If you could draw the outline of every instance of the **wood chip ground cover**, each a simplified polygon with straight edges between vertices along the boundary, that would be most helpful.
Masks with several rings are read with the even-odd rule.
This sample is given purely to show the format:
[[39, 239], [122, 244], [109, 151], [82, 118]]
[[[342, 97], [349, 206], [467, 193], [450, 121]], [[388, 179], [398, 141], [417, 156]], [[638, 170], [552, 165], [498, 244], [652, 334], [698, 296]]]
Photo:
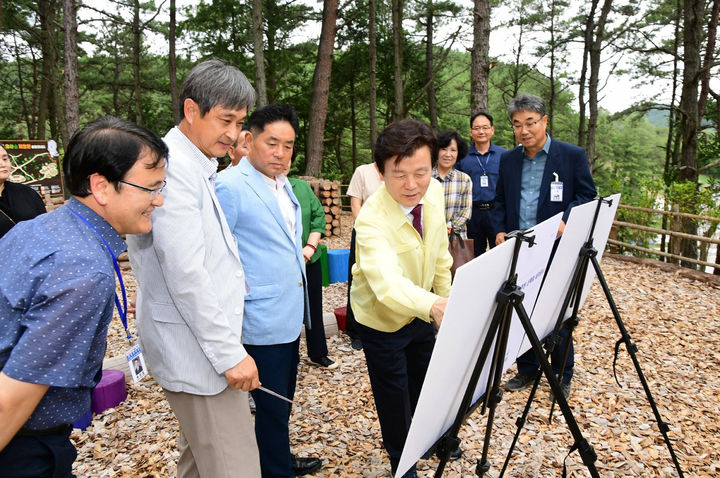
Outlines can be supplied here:
[[[606, 258], [601, 264], [627, 328], [639, 350], [637, 355], [663, 418], [671, 425], [669, 434], [686, 476], [720, 477], [720, 289], [715, 285], [702, 283], [653, 268]], [[576, 365], [570, 404], [585, 437], [597, 452], [597, 468], [602, 477], [664, 477], [677, 476], [628, 354], [622, 349], [617, 367], [621, 388], [615, 383], [612, 370], [613, 347], [620, 334], [596, 280], [581, 314], [581, 321], [576, 334]], [[291, 442], [296, 455], [323, 457], [324, 466], [314, 477], [390, 477], [390, 472], [377, 421], [363, 353], [352, 349], [345, 334], [328, 338], [330, 356], [341, 361], [340, 367], [331, 371], [309, 365], [302, 342], [296, 402], [291, 422]], [[96, 416], [87, 431], [74, 430], [72, 438], [79, 449], [74, 471], [80, 477], [175, 477], [177, 423], [155, 381], [147, 380], [138, 385], [128, 384], [128, 399], [117, 407]], [[557, 408], [552, 423], [548, 423], [549, 386], [543, 381], [505, 476], [520, 477], [559, 477], [572, 438]], [[489, 455], [492, 467], [486, 476], [497, 477], [515, 430], [515, 419], [520, 415], [528, 395], [527, 391], [505, 394], [496, 414]], [[444, 477], [474, 477], [476, 460], [481, 456], [487, 416], [474, 412], [460, 432], [464, 457], [447, 465]], [[108, 357], [122, 353], [127, 346], [119, 321], [114, 319], [108, 339]], [[325, 311], [345, 304], [345, 283], [325, 288]], [[590, 476], [576, 452], [567, 458], [568, 476]], [[421, 477], [434, 476], [437, 459], [420, 461], [418, 470]], [[344, 243], [333, 237], [331, 247], [347, 247], [347, 234]], [[128, 271], [127, 282], [132, 289], [135, 282]], [[513, 368], [504, 377], [512, 377]]]

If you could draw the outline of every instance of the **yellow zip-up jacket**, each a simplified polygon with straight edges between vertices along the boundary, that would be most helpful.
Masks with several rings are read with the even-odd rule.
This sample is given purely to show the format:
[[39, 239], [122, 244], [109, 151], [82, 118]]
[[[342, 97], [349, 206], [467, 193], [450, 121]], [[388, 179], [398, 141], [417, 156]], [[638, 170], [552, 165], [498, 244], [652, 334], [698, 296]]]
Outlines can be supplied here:
[[430, 310], [437, 298], [448, 296], [450, 291], [452, 258], [448, 250], [448, 240], [445, 218], [443, 189], [439, 182], [432, 179], [423, 200], [423, 240], [405, 215], [400, 205], [389, 194], [384, 184], [365, 202], [355, 222], [356, 236], [356, 261], [352, 269], [353, 279], [351, 291], [351, 303], [356, 320], [365, 326], [384, 332], [395, 332], [412, 321], [416, 317], [431, 323]]

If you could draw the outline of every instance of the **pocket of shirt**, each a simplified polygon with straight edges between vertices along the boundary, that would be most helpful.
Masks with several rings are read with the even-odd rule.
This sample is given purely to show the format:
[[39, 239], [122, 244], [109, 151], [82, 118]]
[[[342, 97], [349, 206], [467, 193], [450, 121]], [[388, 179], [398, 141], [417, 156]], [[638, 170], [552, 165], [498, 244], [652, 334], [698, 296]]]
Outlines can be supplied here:
[[267, 284], [265, 285], [251, 285], [249, 294], [244, 297], [246, 301], [272, 298], [280, 296], [282, 291], [278, 284]]
[[186, 325], [185, 321], [174, 306], [170, 304], [156, 303], [149, 303], [150, 309], [153, 320], [164, 323], [173, 323]]

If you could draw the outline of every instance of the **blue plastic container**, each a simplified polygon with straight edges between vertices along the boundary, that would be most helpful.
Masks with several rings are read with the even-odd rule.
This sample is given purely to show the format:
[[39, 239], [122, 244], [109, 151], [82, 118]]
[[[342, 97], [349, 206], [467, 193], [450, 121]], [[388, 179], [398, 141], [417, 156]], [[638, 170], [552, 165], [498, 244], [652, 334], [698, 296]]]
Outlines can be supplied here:
[[78, 428], [84, 431], [91, 424], [92, 420], [92, 413], [91, 409], [87, 409], [89, 410], [74, 422], [72, 424], [73, 428]]
[[332, 249], [328, 251], [328, 259], [329, 281], [331, 283], [340, 282], [344, 282], [348, 280], [349, 249]]

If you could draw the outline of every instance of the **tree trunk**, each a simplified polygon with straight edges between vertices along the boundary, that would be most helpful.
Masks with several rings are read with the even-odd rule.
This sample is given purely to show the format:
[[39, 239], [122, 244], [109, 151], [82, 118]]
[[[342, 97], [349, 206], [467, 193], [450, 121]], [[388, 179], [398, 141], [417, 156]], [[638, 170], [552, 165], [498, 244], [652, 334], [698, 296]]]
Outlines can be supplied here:
[[333, 52], [336, 33], [336, 27], [338, 12], [338, 0], [324, 0], [323, 16], [318, 54], [312, 83], [313, 87], [309, 118], [309, 130], [307, 140], [306, 176], [321, 177], [323, 159], [325, 123], [327, 115], [329, 91], [333, 59]]
[[253, 0], [252, 18], [253, 38], [253, 47], [255, 70], [255, 86], [257, 93], [257, 108], [268, 105], [266, 82], [264, 54], [263, 15], [262, 0]]
[[32, 129], [28, 130], [29, 135], [28, 138], [34, 138], [38, 137], [38, 126], [39, 122], [38, 118], [39, 112], [38, 114], [40, 99], [40, 92], [42, 80], [42, 75], [38, 71], [39, 60], [36, 57], [35, 52], [31, 47], [30, 53], [32, 60], [32, 87], [31, 92], [32, 94], [30, 102], [31, 123]]
[[[704, 13], [704, 0], [685, 0], [683, 8], [684, 24], [683, 47], [683, 83], [680, 109], [682, 116], [682, 137], [681, 164], [678, 178], [681, 183], [687, 181], [697, 184], [698, 180], [697, 159], [697, 138], [699, 126], [698, 95], [698, 86], [701, 66], [700, 59], [700, 47], [703, 37]], [[697, 258], [697, 246], [695, 241], [683, 240], [682, 256], [692, 258]], [[696, 234], [697, 228], [693, 221], [689, 219], [682, 219], [682, 231], [689, 234]], [[683, 266], [693, 268], [697, 267], [692, 264], [683, 262]], [[691, 203], [690, 210], [695, 209]]]
[[433, 41], [434, 13], [434, 8], [432, 0], [428, 0], [427, 6], [426, 23], [426, 77], [427, 87], [428, 109], [430, 124], [433, 131], [438, 132], [437, 106], [435, 93], [434, 80]]
[[177, 81], [176, 50], [176, 0], [170, 0], [170, 13], [169, 36], [169, 75], [171, 98], [174, 122], [175, 125], [179, 124], [180, 120], [180, 114], [179, 95]]
[[140, 64], [141, 60], [140, 57], [141, 53], [140, 49], [141, 41], [140, 16], [140, 5], [139, 0], [133, 0], [133, 19], [132, 23], [133, 45], [133, 94], [135, 110], [135, 122], [139, 125], [143, 125], [141, 95], [141, 89]]
[[269, 26], [266, 32], [267, 44], [267, 63], [265, 71], [266, 99], [267, 103], [275, 103], [275, 99], [277, 96], [277, 82], [276, 78], [277, 74], [277, 69], [275, 60], [276, 56], [276, 31]]
[[473, 19], [473, 45], [471, 53], [471, 111], [488, 111], [488, 106], [489, 102], [488, 95], [489, 69], [490, 71], [489, 59], [490, 15], [490, 0], [474, 0]]
[[[351, 175], [357, 166], [357, 129], [356, 106], [355, 88], [356, 78], [356, 72], [353, 70], [350, 77], [350, 98], [351, 116], [350, 120], [351, 134], [351, 152], [352, 168]], [[345, 174], [345, 170], [341, 169], [344, 177]], [[340, 138], [343, 137], [341, 133]]]
[[586, 126], [586, 114], [585, 91], [585, 87], [587, 79], [587, 67], [590, 49], [593, 41], [594, 21], [595, 13], [599, 0], [592, 0], [586, 21], [584, 35], [584, 44], [583, 59], [581, 69], [578, 92], [579, 112], [578, 137], [577, 144], [583, 148], [586, 144], [586, 134], [585, 130]]
[[392, 0], [392, 25], [394, 58], [394, 99], [393, 120], [396, 121], [404, 117], [404, 103], [403, 98], [404, 94], [403, 81], [403, 30], [402, 26], [403, 14], [403, 0]]
[[40, 0], [38, 3], [38, 14], [40, 22], [40, 34], [42, 57], [42, 69], [40, 87], [40, 94], [38, 108], [37, 139], [46, 139], [46, 126], [48, 122], [49, 116], [50, 105], [54, 103], [54, 95], [56, 87], [56, 80], [55, 76], [57, 60], [53, 43], [55, 27], [55, 10], [56, 6], [54, 0]]
[[556, 63], [555, 59], [556, 47], [556, 33], [555, 29], [556, 11], [556, 7], [555, 0], [551, 0], [550, 21], [550, 90], [549, 97], [547, 102], [548, 106], [547, 110], [548, 114], [548, 132], [552, 137], [554, 133], [554, 109], [556, 100], [555, 79], [555, 71]]
[[79, 129], [79, 104], [78, 81], [77, 42], [77, 5], [74, 0], [63, 0], [65, 38], [64, 39], [65, 87], [65, 113], [66, 131], [63, 138], [64, 148], [67, 147], [70, 137]]
[[28, 108], [25, 97], [24, 78], [22, 67], [22, 58], [19, 51], [15, 34], [13, 34], [14, 49], [17, 72], [18, 85], [21, 104], [21, 109], [26, 125], [28, 132], [32, 132], [32, 126], [31, 113]]
[[608, 15], [612, 5], [612, 0], [604, 0], [598, 20], [594, 35], [595, 37], [589, 53], [590, 65], [590, 76], [588, 85], [589, 105], [589, 114], [587, 135], [586, 150], [588, 160], [590, 164], [590, 170], [593, 171], [596, 157], [595, 149], [598, 113], [598, 99], [599, 77], [602, 44], [605, 34], [605, 27]]
[[720, 0], [714, 0], [707, 32], [707, 41], [703, 63], [703, 67], [700, 78], [701, 86], [700, 95], [698, 105], [698, 121], [701, 125], [705, 111], [710, 87], [709, 83], [710, 81], [711, 67], [713, 66], [717, 31], [718, 17], [720, 10]]
[[[369, 101], [370, 143], [371, 153], [374, 153], [375, 144], [377, 136], [377, 98], [376, 75], [377, 53], [376, 20], [375, 0], [369, 0], [369, 36], [368, 40], [369, 44]], [[353, 163], [353, 169], [357, 165]]]
[[522, 63], [522, 53], [524, 41], [524, 23], [520, 21], [519, 28], [517, 47], [515, 53], [514, 71], [512, 78], [513, 82], [512, 99], [518, 95], [520, 87], [520, 70]]

